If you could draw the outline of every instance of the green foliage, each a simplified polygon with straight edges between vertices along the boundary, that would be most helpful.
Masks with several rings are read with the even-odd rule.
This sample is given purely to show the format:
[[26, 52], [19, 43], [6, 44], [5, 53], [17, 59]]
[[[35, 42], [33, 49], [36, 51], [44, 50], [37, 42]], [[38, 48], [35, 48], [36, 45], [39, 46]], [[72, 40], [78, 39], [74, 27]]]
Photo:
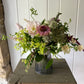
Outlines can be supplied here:
[[72, 19], [71, 21], [71, 17], [69, 20], [69, 23], [71, 23]]
[[34, 56], [32, 52], [27, 56], [28, 57], [24, 60], [21, 61], [24, 62], [24, 63], [26, 67], [26, 71], [29, 69], [32, 64], [34, 60]]
[[58, 23], [55, 21], [50, 21], [49, 27], [53, 29], [56, 29], [54, 28], [58, 27]]
[[33, 20], [34, 20], [33, 14], [34, 15], [36, 15], [34, 16], [38, 15], [37, 10], [36, 10], [33, 8], [30, 9], [31, 13], [31, 16]]
[[43, 22], [42, 20], [41, 24], [42, 26], [45, 22], [45, 19], [43, 19]]
[[47, 70], [53, 63], [53, 59], [50, 59], [47, 64], [46, 67]]
[[59, 11], [55, 19], [56, 21], [62, 13], [59, 13]]
[[18, 43], [16, 43], [15, 47], [18, 51], [21, 47], [23, 49], [22, 54], [26, 53], [28, 50], [31, 50], [31, 46], [30, 48], [31, 44], [30, 41], [31, 43], [31, 36], [26, 32], [29, 32], [25, 29], [22, 29], [24, 30], [20, 30], [17, 34], [16, 32], [15, 35], [16, 41], [18, 41]]
[[74, 50], [77, 51], [78, 51], [78, 50], [77, 46], [74, 46]]
[[2, 35], [2, 40], [6, 40], [7, 38], [7, 36], [6, 35]]
[[45, 57], [43, 55], [37, 54], [36, 54], [35, 59], [38, 63], [39, 62]]
[[38, 48], [34, 50], [35, 59], [37, 62], [41, 61], [44, 57], [44, 55], [38, 53], [39, 49]]
[[66, 35], [65, 32], [66, 32], [65, 27], [61, 26], [60, 28], [56, 28], [51, 30], [52, 32], [51, 37], [52, 39], [51, 40], [57, 43], [60, 42], [58, 43], [63, 43], [67, 41]]

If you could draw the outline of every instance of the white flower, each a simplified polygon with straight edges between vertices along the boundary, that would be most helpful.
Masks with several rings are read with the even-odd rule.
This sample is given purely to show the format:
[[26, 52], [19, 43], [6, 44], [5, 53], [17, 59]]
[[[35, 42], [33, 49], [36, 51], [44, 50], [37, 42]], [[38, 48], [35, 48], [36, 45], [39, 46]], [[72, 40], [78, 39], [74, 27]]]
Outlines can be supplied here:
[[84, 45], [78, 45], [77, 48], [80, 52], [81, 51], [84, 49], [83, 46]]
[[62, 51], [64, 51], [64, 53], [70, 53], [70, 49], [68, 45], [64, 45], [62, 48]]

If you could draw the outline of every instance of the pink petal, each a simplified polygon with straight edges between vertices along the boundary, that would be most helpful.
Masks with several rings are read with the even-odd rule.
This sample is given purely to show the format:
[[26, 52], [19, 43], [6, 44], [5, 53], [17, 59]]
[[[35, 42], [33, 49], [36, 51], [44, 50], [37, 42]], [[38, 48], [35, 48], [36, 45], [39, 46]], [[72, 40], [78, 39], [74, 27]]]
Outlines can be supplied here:
[[19, 27], [19, 31], [20, 30], [24, 28], [19, 24], [17, 23], [16, 25], [18, 29]]

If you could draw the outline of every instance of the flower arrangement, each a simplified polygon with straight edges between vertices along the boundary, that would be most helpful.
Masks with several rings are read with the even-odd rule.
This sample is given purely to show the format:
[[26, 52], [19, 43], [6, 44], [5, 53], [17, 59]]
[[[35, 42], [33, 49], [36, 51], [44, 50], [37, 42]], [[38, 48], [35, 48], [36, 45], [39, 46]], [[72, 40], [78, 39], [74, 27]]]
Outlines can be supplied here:
[[[84, 50], [83, 46], [78, 42], [78, 38], [74, 38], [72, 34], [71, 36], [69, 33], [69, 23], [71, 22], [71, 18], [68, 23], [66, 22], [63, 24], [59, 18], [59, 17], [61, 14], [62, 13], [58, 13], [56, 17], [52, 18], [49, 20], [45, 20], [45, 18], [42, 22], [38, 22], [34, 20], [34, 15], [38, 15], [37, 10], [36, 10], [33, 8], [29, 9], [31, 10], [31, 16], [33, 20], [34, 21], [30, 21], [25, 19], [25, 20], [27, 24], [26, 28], [24, 28], [19, 24], [17, 24], [18, 28], [19, 28], [19, 32], [16, 32], [15, 35], [11, 35], [11, 37], [15, 40], [19, 42], [17, 43], [16, 43], [15, 47], [17, 50], [22, 49], [22, 54], [26, 53], [26, 52], [30, 51], [30, 53], [27, 58], [23, 61], [27, 67], [27, 68], [31, 66], [29, 65], [33, 65], [32, 64], [34, 60], [34, 59], [38, 62], [42, 60], [44, 58], [44, 54], [48, 51], [54, 55], [57, 55], [58, 53], [63, 51], [65, 53], [69, 53], [72, 47], [75, 51], [80, 51]], [[50, 63], [48, 67], [51, 65], [53, 60], [51, 61], [50, 59]]]

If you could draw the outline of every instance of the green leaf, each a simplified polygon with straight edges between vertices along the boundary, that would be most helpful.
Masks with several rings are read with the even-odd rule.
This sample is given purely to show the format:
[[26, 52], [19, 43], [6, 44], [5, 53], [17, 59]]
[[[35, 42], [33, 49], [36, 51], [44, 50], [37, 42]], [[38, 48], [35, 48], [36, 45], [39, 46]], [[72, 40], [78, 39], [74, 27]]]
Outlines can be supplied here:
[[79, 38], [76, 38], [77, 41]]
[[32, 15], [38, 15], [37, 10], [36, 10], [33, 8], [30, 9]]
[[53, 61], [53, 59], [50, 59], [46, 66], [46, 70], [47, 69], [52, 65]]
[[71, 17], [69, 20], [69, 23], [71, 23], [72, 19], [71, 21]]
[[2, 37], [2, 40], [6, 40], [7, 38], [6, 34], [5, 36], [4, 34]]
[[25, 63], [25, 67], [26, 66], [29, 64], [31, 66], [34, 60], [34, 56], [31, 56], [34, 54], [30, 53], [26, 59], [24, 63]]
[[34, 16], [38, 15], [37, 10], [36, 10], [33, 8], [30, 9], [31, 12], [31, 16], [34, 21], [34, 17], [32, 15], [36, 15]]
[[57, 20], [62, 13], [59, 13], [59, 11], [55, 19]]
[[35, 59], [37, 62], [41, 61], [44, 57], [45, 56], [41, 55], [37, 54]]
[[41, 23], [41, 25], [45, 23], [45, 18]]

